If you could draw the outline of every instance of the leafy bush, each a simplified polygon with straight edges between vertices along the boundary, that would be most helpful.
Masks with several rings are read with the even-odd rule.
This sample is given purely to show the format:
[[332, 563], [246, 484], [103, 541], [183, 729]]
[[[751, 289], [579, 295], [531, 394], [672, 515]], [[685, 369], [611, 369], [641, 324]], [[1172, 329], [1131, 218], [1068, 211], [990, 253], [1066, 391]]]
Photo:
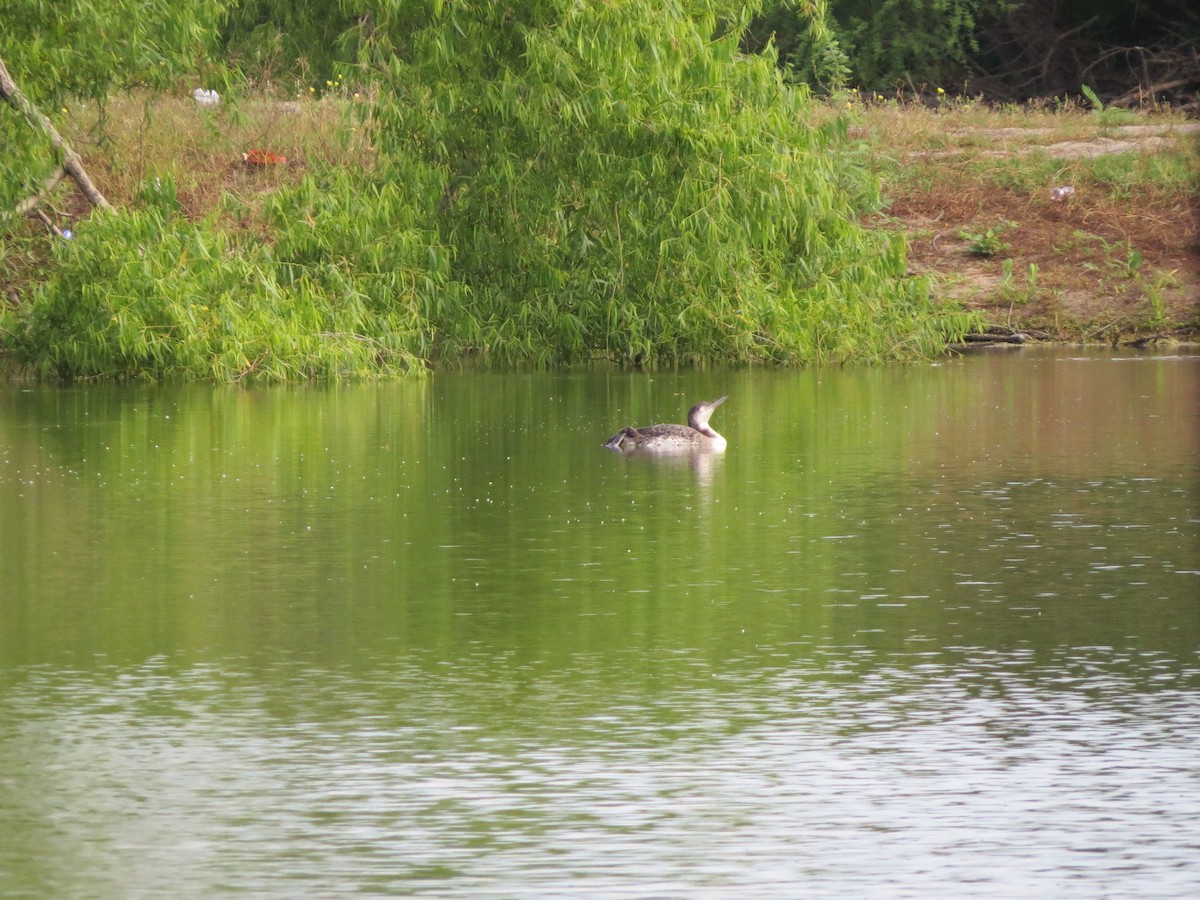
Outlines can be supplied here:
[[879, 205], [877, 183], [846, 149], [844, 121], [811, 126], [807, 89], [785, 86], [771, 59], [742, 55], [738, 43], [746, 22], [725, 3], [662, 4], [653, 0], [606, 4], [527, 0], [503, 4], [391, 4], [379, 6], [360, 38], [359, 73], [373, 80], [370, 103], [357, 104], [373, 142], [369, 165], [338, 171], [311, 159], [309, 174], [269, 198], [261, 210], [229, 195], [218, 214], [189, 223], [170, 179], [146, 185], [139, 195], [144, 207], [96, 217], [80, 226], [74, 241], [57, 243], [51, 275], [0, 321], [20, 362], [39, 373], [75, 377], [112, 376], [288, 379], [417, 370], [423, 361], [454, 360], [465, 354], [501, 363], [560, 364], [595, 358], [662, 364], [715, 362], [825, 363], [934, 354], [973, 320], [934, 308], [924, 279], [907, 277], [903, 238], [862, 228], [857, 219]]
[[73, 240], [58, 244], [55, 274], [22, 305], [0, 319], [17, 361], [40, 374], [64, 377], [208, 377], [226, 381], [252, 376], [276, 380], [417, 371], [431, 336], [422, 329], [424, 308], [430, 296], [451, 293], [443, 282], [445, 265], [425, 236], [388, 225], [386, 191], [358, 203], [359, 190], [343, 180], [319, 187], [310, 180], [276, 198], [261, 240], [239, 240], [212, 218], [197, 223], [166, 217], [158, 207], [97, 216], [81, 224]]
[[454, 249], [456, 277], [471, 288], [470, 302], [447, 328], [458, 346], [470, 345], [504, 361], [568, 362], [592, 356], [666, 363], [712, 361], [824, 362], [935, 351], [964, 321], [936, 316], [921, 279], [907, 279], [901, 239], [863, 230], [853, 198], [873, 196], [874, 187], [844, 153], [842, 123], [810, 128], [806, 92], [783, 86], [771, 60], [739, 53], [739, 23], [719, 19], [716, 5], [691, 4], [692, 12], [648, 0], [620, 4], [536, 3], [445, 7], [431, 16], [379, 21], [377, 34], [405, 34], [407, 63], [390, 55], [372, 125], [385, 160], [417, 159], [445, 175], [447, 188], [436, 219], [442, 241]]
[[363, 11], [356, 7], [345, 13], [341, 4], [294, 3], [289, 0], [241, 0], [232, 4], [223, 22], [220, 38], [225, 57], [233, 61], [244, 72], [258, 74], [260, 80], [282, 77], [298, 80], [322, 80], [331, 78], [336, 65], [349, 62], [353, 55], [353, 41], [342, 37], [354, 35], [356, 23], [362, 18]]
[[958, 81], [967, 67], [968, 57], [977, 50], [981, 19], [995, 20], [1020, 4], [1021, 0], [815, 0], [798, 4], [791, 0], [767, 3], [749, 33], [748, 46], [757, 49], [774, 40], [780, 56], [799, 79], [827, 87], [839, 87], [820, 74], [830, 66], [826, 60], [832, 42], [855, 84], [881, 91], [898, 84], [951, 84]]

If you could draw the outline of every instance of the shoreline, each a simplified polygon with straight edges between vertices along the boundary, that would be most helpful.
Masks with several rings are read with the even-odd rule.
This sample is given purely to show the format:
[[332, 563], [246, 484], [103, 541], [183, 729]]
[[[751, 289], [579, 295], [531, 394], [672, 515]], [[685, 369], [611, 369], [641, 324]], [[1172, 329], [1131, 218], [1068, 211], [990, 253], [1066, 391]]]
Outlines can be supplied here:
[[872, 225], [906, 234], [910, 273], [930, 276], [935, 296], [944, 303], [977, 311], [989, 328], [1022, 332], [1037, 340], [1101, 345], [1163, 337], [1186, 341], [1200, 337], [1200, 123], [1171, 114], [1118, 111], [994, 110], [957, 102], [939, 109], [897, 104], [863, 111], [854, 132], [872, 155], [888, 201]]

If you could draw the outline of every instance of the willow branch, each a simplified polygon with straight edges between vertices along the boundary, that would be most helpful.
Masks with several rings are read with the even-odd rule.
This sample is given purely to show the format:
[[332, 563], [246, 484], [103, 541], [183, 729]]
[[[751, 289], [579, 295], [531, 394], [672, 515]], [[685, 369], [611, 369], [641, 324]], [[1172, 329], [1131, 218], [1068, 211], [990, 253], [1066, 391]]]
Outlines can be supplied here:
[[94, 185], [83, 166], [81, 159], [56, 129], [53, 124], [21, 91], [11, 77], [2, 58], [0, 58], [0, 97], [20, 113], [30, 124], [44, 132], [48, 136], [52, 146], [63, 155], [62, 169], [74, 180], [90, 203], [95, 207], [111, 210], [112, 206]]
[[25, 215], [35, 210], [62, 180], [67, 174], [64, 168], [59, 167], [45, 183], [39, 191], [19, 203], [14, 211], [18, 215]]

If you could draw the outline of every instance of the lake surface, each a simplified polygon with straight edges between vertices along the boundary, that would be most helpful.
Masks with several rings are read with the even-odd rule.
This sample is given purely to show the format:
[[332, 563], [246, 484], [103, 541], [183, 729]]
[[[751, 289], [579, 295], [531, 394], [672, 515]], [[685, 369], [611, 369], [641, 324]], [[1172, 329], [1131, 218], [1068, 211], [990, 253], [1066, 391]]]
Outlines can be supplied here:
[[[0, 385], [0, 895], [7, 897], [285, 896], [906, 897], [1194, 897], [1200, 884], [1200, 355], [1031, 350], [904, 367], [811, 371], [439, 375], [425, 382], [278, 388]], [[712, 423], [730, 439], [727, 454], [682, 460], [627, 459], [600, 447], [622, 425], [681, 420], [692, 402], [728, 394]]]

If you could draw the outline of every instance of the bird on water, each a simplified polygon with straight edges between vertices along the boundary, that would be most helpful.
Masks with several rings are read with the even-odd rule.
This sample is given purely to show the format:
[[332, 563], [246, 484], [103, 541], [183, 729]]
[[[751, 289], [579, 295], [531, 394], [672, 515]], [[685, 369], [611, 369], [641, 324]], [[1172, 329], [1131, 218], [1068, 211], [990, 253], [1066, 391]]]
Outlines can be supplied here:
[[692, 450], [725, 451], [727, 440], [708, 423], [715, 409], [727, 399], [727, 395], [712, 401], [702, 401], [693, 406], [688, 413], [688, 425], [662, 424], [640, 427], [626, 426], [604, 444], [606, 448], [623, 453], [646, 452], [674, 452]]

